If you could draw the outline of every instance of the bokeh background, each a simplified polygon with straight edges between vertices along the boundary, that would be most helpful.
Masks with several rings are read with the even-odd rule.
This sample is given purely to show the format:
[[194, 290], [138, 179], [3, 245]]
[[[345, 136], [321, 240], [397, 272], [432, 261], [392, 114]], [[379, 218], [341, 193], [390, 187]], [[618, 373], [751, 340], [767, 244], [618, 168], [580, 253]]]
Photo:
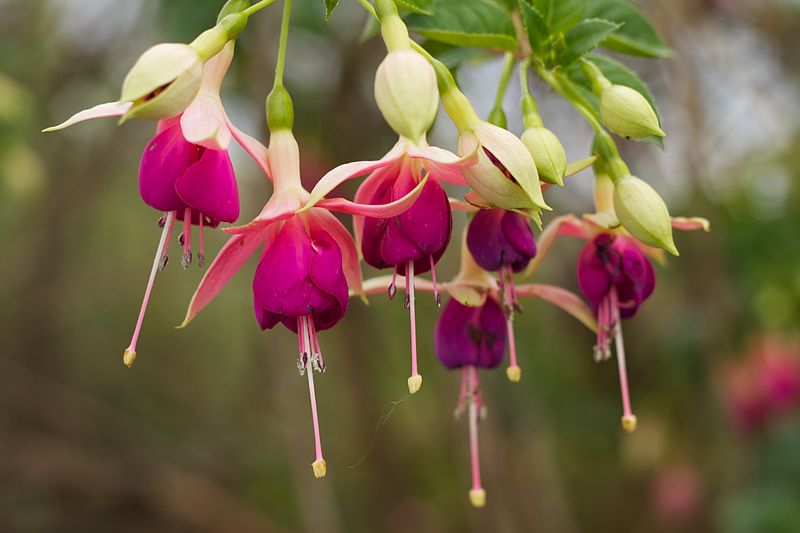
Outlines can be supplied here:
[[[38, 131], [92, 104], [116, 99], [121, 78], [140, 52], [157, 41], [187, 41], [214, 21], [222, 0], [0, 0], [0, 532], [443, 532], [716, 531], [738, 533], [800, 531], [800, 136], [799, 3], [795, 0], [681, 0], [640, 2], [676, 53], [672, 60], [630, 60], [655, 91], [668, 134], [666, 152], [649, 145], [623, 143], [631, 168], [665, 195], [675, 215], [699, 215], [711, 220], [713, 232], [678, 235], [681, 256], [658, 268], [656, 294], [625, 327], [633, 401], [641, 426], [632, 436], [621, 432], [617, 368], [592, 362], [593, 336], [568, 316], [540, 301], [528, 301], [516, 327], [525, 380], [513, 386], [500, 370], [482, 377], [489, 415], [481, 430], [487, 508], [474, 511], [465, 497], [469, 487], [467, 423], [453, 418], [460, 377], [439, 367], [433, 356], [431, 330], [438, 313], [430, 297], [417, 300], [424, 388], [405, 402], [408, 367], [408, 319], [399, 302], [376, 296], [368, 307], [355, 300], [343, 323], [321, 336], [329, 371], [316, 380], [329, 477], [315, 481], [310, 472], [313, 450], [306, 382], [296, 375], [296, 340], [284, 329], [261, 333], [252, 315], [249, 265], [187, 330], [174, 330], [202, 273], [195, 265], [185, 272], [175, 262], [159, 275], [133, 369], [124, 368], [120, 358], [131, 332], [159, 235], [157, 215], [137, 198], [137, 160], [154, 127], [146, 122], [93, 121], [56, 135]], [[304, 175], [310, 185], [329, 168], [348, 160], [377, 158], [395, 142], [375, 107], [370, 87], [384, 49], [378, 41], [360, 42], [366, 16], [355, 1], [345, 0], [327, 24], [320, 0], [297, 1], [289, 47], [287, 86], [294, 96]], [[254, 16], [241, 41], [222, 96], [235, 123], [266, 141], [262, 102], [271, 84], [279, 20], [278, 5]], [[546, 123], [563, 139], [571, 160], [586, 156], [591, 132], [576, 113], [540, 85], [534, 86]], [[469, 62], [457, 73], [465, 91], [484, 115], [490, 108], [500, 67], [497, 61]], [[238, 148], [233, 155], [240, 181], [244, 220], [256, 213], [270, 191], [255, 165]], [[581, 243], [567, 239], [559, 243], [537, 278], [575, 290], [575, 262]], [[547, 198], [560, 212], [590, 210], [591, 174], [584, 172]], [[516, 82], [505, 99], [511, 128], [519, 132]], [[441, 280], [454, 276], [459, 250], [454, 245], [438, 269]], [[454, 133], [445, 119], [434, 130], [435, 141], [452, 148]], [[218, 250], [223, 236], [208, 233], [208, 250]], [[393, 413], [376, 432], [381, 414]]]

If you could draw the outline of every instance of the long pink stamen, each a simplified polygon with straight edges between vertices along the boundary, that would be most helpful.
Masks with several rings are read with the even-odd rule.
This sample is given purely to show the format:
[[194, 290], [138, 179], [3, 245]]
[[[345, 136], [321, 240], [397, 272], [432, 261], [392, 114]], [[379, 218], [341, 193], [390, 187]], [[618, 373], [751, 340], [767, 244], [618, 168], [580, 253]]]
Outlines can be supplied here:
[[611, 289], [610, 300], [611, 310], [615, 324], [616, 358], [617, 358], [620, 382], [623, 411], [622, 424], [624, 429], [629, 432], [635, 431], [637, 420], [632, 411], [629, 390], [624, 346], [616, 287]]
[[461, 381], [458, 399], [455, 411], [455, 416], [460, 416], [467, 404], [468, 398], [468, 393], [469, 367], [465, 366], [461, 368]]
[[478, 436], [479, 408], [478, 402], [479, 388], [479, 381], [477, 368], [471, 365], [468, 369], [468, 387], [470, 396], [469, 401], [469, 435], [472, 478], [472, 485], [469, 495], [471, 503], [476, 507], [483, 507], [485, 504], [485, 492], [482, 487], [480, 475], [479, 438]]
[[389, 300], [393, 300], [396, 294], [397, 288], [396, 282], [397, 274], [397, 268], [395, 265], [393, 273], [392, 279], [387, 291]]
[[175, 215], [174, 211], [167, 214], [164, 226], [155, 255], [143, 299], [134, 330], [129, 346], [124, 350], [123, 359], [124, 364], [129, 367], [132, 365], [136, 357], [136, 347], [146, 311], [149, 301], [157, 272], [161, 261], [161, 257], [164, 252], [170, 230], [171, 231]]
[[[166, 240], [164, 244], [163, 248], [159, 262], [159, 270], [164, 270], [166, 267], [169, 259], [168, 256], [168, 250], [175, 222], [175, 212], [171, 212], [169, 213], [165, 213], [164, 226], [166, 228], [168, 228]], [[173, 215], [170, 217], [169, 215]]]
[[416, 332], [415, 309], [414, 274], [414, 261], [408, 261], [406, 269], [406, 278], [407, 300], [410, 313], [411, 358], [411, 375], [408, 380], [409, 393], [413, 394], [417, 392], [421, 386], [422, 378], [418, 371], [417, 360], [417, 351]]
[[441, 303], [442, 301], [437, 282], [436, 278], [435, 265], [434, 260], [432, 255], [429, 256], [431, 274], [435, 299], [437, 307], [441, 307]]
[[199, 215], [199, 229], [198, 227], [199, 235], [199, 245], [198, 262], [198, 266], [202, 268], [205, 262], [204, 249], [204, 234], [203, 230], [204, 226], [204, 220], [205, 216], [201, 213]]
[[308, 320], [310, 328], [310, 335], [312, 343], [312, 348], [317, 357], [319, 370], [321, 372], [325, 372], [325, 366], [316, 328], [314, 322], [312, 318]]
[[181, 260], [181, 264], [185, 270], [191, 264], [191, 208], [186, 207], [184, 211], [183, 228], [183, 255]]
[[[320, 433], [316, 399], [311, 355], [309, 354], [305, 361], [311, 407], [315, 446], [316, 460], [312, 463], [312, 467], [315, 477], [320, 478], [325, 476], [326, 472], [326, 463], [323, 456]], [[303, 342], [305, 347], [311, 347], [310, 331], [309, 324], [311, 317], [306, 316], [300, 318], [300, 330], [303, 336]]]

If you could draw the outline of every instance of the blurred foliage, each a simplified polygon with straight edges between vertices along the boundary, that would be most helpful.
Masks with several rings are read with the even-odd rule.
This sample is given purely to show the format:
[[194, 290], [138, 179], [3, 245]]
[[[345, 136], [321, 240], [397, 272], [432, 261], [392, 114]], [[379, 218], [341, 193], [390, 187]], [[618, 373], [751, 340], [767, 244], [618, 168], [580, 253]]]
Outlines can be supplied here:
[[[681, 256], [659, 269], [655, 296], [625, 328], [632, 393], [641, 428], [633, 435], [621, 434], [616, 367], [591, 361], [592, 336], [566, 315], [537, 301], [527, 301], [516, 332], [525, 375], [521, 385], [510, 385], [501, 371], [483, 376], [489, 414], [481, 433], [487, 508], [469, 509], [467, 425], [453, 418], [459, 379], [436, 365], [430, 332], [438, 312], [430, 298], [419, 298], [421, 364], [426, 383], [419, 395], [394, 405], [406, 393], [408, 316], [398, 303], [378, 297], [368, 307], [355, 300], [341, 325], [321, 337], [329, 370], [316, 382], [329, 472], [323, 481], [311, 477], [312, 444], [305, 381], [296, 377], [294, 337], [282, 330], [261, 333], [253, 320], [249, 276], [242, 273], [188, 330], [173, 330], [202, 272], [171, 267], [159, 275], [133, 369], [120, 364], [158, 239], [157, 215], [137, 199], [136, 164], [153, 126], [139, 121], [117, 129], [112, 120], [82, 125], [58, 135], [39, 135], [39, 130], [92, 103], [113, 100], [124, 72], [142, 49], [156, 41], [186, 41], [214, 20], [221, 1], [0, 0], [0, 299], [0, 532], [310, 531], [321, 532], [602, 531], [791, 532], [800, 530], [800, 417], [796, 411], [755, 433], [742, 433], [730, 422], [717, 381], [720, 365], [738, 361], [753, 338], [765, 331], [788, 337], [800, 334], [800, 176], [795, 39], [799, 24], [796, 4], [737, 1], [642, 2], [677, 55], [647, 72], [670, 135], [665, 157], [653, 146], [630, 146], [631, 161], [674, 156], [682, 172], [665, 171], [660, 163], [644, 168], [674, 193], [673, 212], [709, 217], [713, 233], [680, 235]], [[373, 105], [372, 76], [385, 50], [379, 42], [358, 42], [366, 19], [356, 2], [342, 2], [326, 24], [321, 0], [301, 0], [290, 42], [287, 84], [295, 99], [304, 175], [310, 182], [341, 161], [374, 158], [395, 141]], [[223, 96], [235, 122], [264, 139], [263, 98], [271, 83], [279, 17], [275, 8], [254, 18], [241, 40]], [[698, 41], [751, 50], [732, 67], [758, 80], [765, 60], [775, 61], [777, 77], [748, 95], [732, 85], [722, 97], [697, 80], [716, 65]], [[545, 264], [540, 278], [575, 290], [575, 259], [581, 243], [563, 240]], [[236, 152], [244, 219], [256, 213], [269, 191], [253, 163]], [[739, 111], [731, 127], [702, 121], [719, 102], [742, 100], [744, 110], [773, 105], [784, 129], [768, 129], [763, 115]], [[743, 135], [754, 128], [775, 135], [744, 151], [709, 142], [712, 134]], [[562, 209], [584, 210], [581, 176], [553, 196]], [[585, 130], [578, 116], [566, 116], [563, 136], [579, 138]], [[439, 277], [454, 276], [458, 262], [455, 248], [443, 261]], [[780, 106], [781, 84], [792, 96], [795, 109]], [[494, 93], [490, 78], [466, 91]], [[224, 237], [209, 233], [208, 249], [218, 249]], [[468, 61], [458, 71], [470, 83], [469, 69], [482, 68]], [[724, 166], [705, 165], [723, 154]], [[380, 416], [393, 413], [377, 431]]]

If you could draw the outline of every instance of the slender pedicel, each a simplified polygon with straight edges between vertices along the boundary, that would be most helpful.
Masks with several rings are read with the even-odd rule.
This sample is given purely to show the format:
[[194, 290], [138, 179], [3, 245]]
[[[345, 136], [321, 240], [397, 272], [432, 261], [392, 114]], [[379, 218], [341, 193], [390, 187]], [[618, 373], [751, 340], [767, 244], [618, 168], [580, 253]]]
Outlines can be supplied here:
[[[327, 468], [326, 462], [323, 456], [319, 426], [317, 407], [313, 374], [312, 354], [311, 349], [307, 349], [305, 355], [305, 369], [308, 382], [310, 400], [314, 433], [316, 459], [312, 464], [312, 468], [315, 478], [321, 478], [325, 476]], [[304, 346], [310, 348], [311, 346], [310, 329], [309, 324], [313, 319], [310, 315], [298, 318], [298, 333], [302, 335]]]
[[165, 222], [156, 252], [146, 288], [130, 344], [124, 351], [123, 356], [123, 362], [127, 367], [131, 367], [136, 358], [136, 346], [149, 300], [161, 259], [165, 253], [168, 236], [171, 230], [174, 221], [175, 213], [171, 212], [166, 215]]
[[472, 505], [477, 508], [485, 507], [486, 499], [486, 494], [481, 484], [480, 471], [479, 444], [478, 432], [479, 412], [478, 400], [479, 390], [479, 381], [477, 368], [473, 366], [469, 366], [466, 373], [468, 381], [469, 397], [469, 431], [472, 477], [472, 487], [469, 493], [469, 498]]
[[625, 431], [630, 432], [635, 431], [637, 424], [637, 418], [632, 412], [629, 391], [624, 347], [616, 288], [614, 286], [610, 293], [610, 304], [612, 309], [614, 322], [616, 349], [623, 409], [622, 424]]
[[184, 209], [183, 230], [183, 253], [181, 261], [181, 264], [184, 269], [187, 269], [191, 263], [192, 258], [191, 249], [191, 208], [188, 207]]
[[410, 313], [410, 324], [412, 367], [411, 370], [411, 375], [408, 379], [408, 387], [410, 394], [415, 394], [420, 389], [422, 382], [422, 376], [418, 373], [417, 356], [416, 329], [415, 312], [414, 275], [414, 262], [410, 260], [407, 264], [406, 271], [407, 300]]

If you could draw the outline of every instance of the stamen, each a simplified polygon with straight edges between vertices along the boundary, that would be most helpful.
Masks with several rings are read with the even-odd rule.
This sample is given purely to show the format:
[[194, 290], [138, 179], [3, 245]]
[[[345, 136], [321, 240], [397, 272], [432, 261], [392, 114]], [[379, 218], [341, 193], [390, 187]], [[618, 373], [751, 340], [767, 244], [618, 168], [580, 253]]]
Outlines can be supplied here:
[[186, 270], [191, 263], [192, 258], [191, 249], [191, 208], [187, 207], [184, 211], [183, 228], [183, 253], [181, 261], [181, 265]]
[[[316, 478], [323, 478], [326, 474], [327, 466], [322, 451], [316, 400], [313, 372], [311, 366], [310, 358], [307, 358], [306, 365], [306, 372], [308, 383], [314, 433], [316, 458], [312, 465], [313, 473]], [[301, 317], [300, 324], [305, 346], [311, 346], [309, 331], [309, 323], [311, 319], [309, 316]]]
[[469, 498], [472, 505], [477, 508], [485, 507], [486, 499], [486, 494], [481, 484], [480, 469], [478, 428], [479, 409], [477, 395], [478, 397], [479, 381], [477, 368], [473, 366], [467, 367], [468, 387], [470, 391], [469, 406], [469, 428], [470, 448], [472, 479], [472, 487], [469, 493]]
[[314, 353], [314, 357], [315, 369], [319, 372], [324, 373], [326, 369], [321, 349], [313, 319], [309, 319], [310, 331], [310, 335], [312, 343], [312, 349]]
[[616, 288], [613, 286], [610, 294], [610, 306], [611, 304], [615, 325], [616, 354], [618, 366], [623, 409], [622, 424], [625, 431], [632, 432], [636, 429], [637, 421], [636, 416], [632, 413], [627, 376], [626, 364], [624, 347], [619, 309], [617, 305], [618, 301], [617, 297]]
[[[162, 251], [159, 263], [159, 270], [164, 270], [168, 264], [169, 258], [168, 253], [167, 253], [175, 222], [175, 212], [165, 213], [165, 216], [163, 217], [164, 223], [159, 226], [163, 228], [168, 227], [166, 240]], [[169, 216], [171, 213], [172, 217]]]
[[455, 418], [459, 418], [465, 409], [468, 401], [468, 387], [467, 387], [469, 378], [468, 374], [469, 372], [468, 367], [461, 367], [461, 382], [458, 400], [454, 414]]
[[198, 267], [202, 268], [205, 263], [204, 248], [204, 234], [203, 230], [204, 224], [204, 220], [205, 216], [201, 213], [199, 215], [199, 244], [198, 263]]
[[166, 220], [164, 225], [156, 252], [146, 288], [130, 344], [124, 351], [123, 356], [123, 361], [126, 366], [131, 367], [136, 358], [136, 346], [151, 293], [161, 257], [164, 252], [168, 236], [171, 229], [175, 214], [173, 211], [166, 215]]
[[393, 273], [392, 280], [388, 288], [388, 296], [389, 300], [393, 300], [396, 294], [397, 288], [396, 284], [397, 272], [397, 268], [395, 265]]
[[506, 314], [507, 336], [508, 336], [510, 361], [509, 366], [506, 371], [507, 377], [511, 382], [519, 382], [521, 379], [521, 369], [518, 364], [515, 343], [515, 338], [513, 324], [514, 312], [513, 299], [514, 301], [513, 288], [513, 274], [509, 266], [504, 266], [501, 271], [501, 277], [507, 278], [503, 284], [503, 297]]
[[435, 266], [434, 260], [432, 255], [429, 256], [430, 261], [430, 265], [433, 288], [435, 299], [437, 307], [441, 307], [442, 300], [441, 295], [439, 291], [438, 286], [436, 279]]
[[300, 376], [304, 376], [307, 357], [305, 348], [303, 331], [302, 326], [302, 318], [298, 318], [297, 321], [298, 354], [297, 364], [297, 368]]
[[407, 293], [406, 297], [410, 314], [411, 355], [411, 375], [408, 379], [408, 387], [410, 394], [415, 394], [420, 389], [422, 382], [422, 376], [418, 373], [417, 358], [416, 327], [415, 316], [414, 272], [414, 265], [413, 261], [408, 261], [406, 269], [406, 281]]

